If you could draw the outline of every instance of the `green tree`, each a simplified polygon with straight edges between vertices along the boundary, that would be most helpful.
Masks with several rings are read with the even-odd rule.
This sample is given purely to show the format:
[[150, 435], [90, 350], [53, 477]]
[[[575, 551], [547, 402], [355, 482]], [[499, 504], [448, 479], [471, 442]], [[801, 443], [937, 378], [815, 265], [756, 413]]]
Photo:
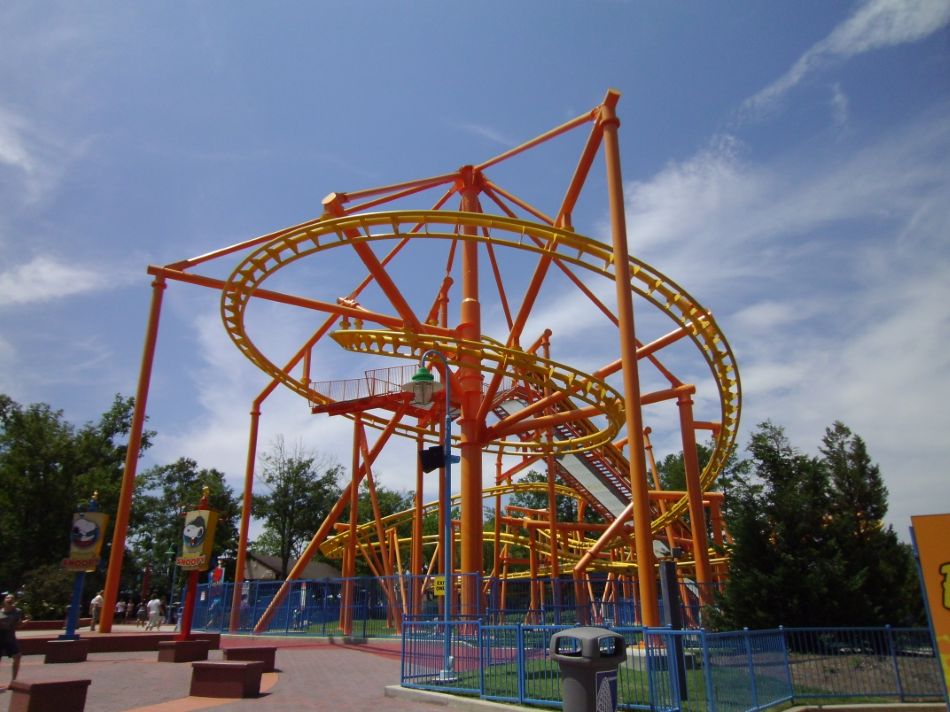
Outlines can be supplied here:
[[[414, 496], [412, 492], [389, 489], [380, 483], [377, 475], [375, 486], [376, 497], [381, 517], [384, 518], [392, 514], [411, 509], [414, 504]], [[360, 523], [372, 522], [374, 518], [372, 502], [368, 482], [364, 479], [360, 487], [358, 509], [358, 519]], [[407, 519], [398, 526], [397, 533], [400, 537], [411, 537], [412, 519]], [[372, 571], [362, 556], [358, 556], [356, 563], [357, 575], [370, 575]], [[404, 563], [409, 563], [410, 557], [409, 547], [401, 550]]]
[[137, 478], [135, 502], [130, 523], [129, 538], [135, 559], [143, 565], [150, 563], [153, 576], [153, 586], [158, 589], [166, 589], [174, 555], [168, 555], [169, 551], [181, 552], [181, 540], [184, 524], [183, 515], [199, 504], [204, 486], [209, 488], [209, 507], [219, 513], [212, 552], [219, 557], [236, 551], [240, 505], [223, 473], [215, 469], [200, 469], [194, 460], [182, 457], [174, 463], [150, 468]]
[[899, 541], [892, 527], [885, 527], [883, 520], [887, 512], [887, 491], [878, 466], [871, 461], [865, 442], [841, 422], [835, 422], [825, 433], [820, 450], [825, 464], [830, 474], [832, 488], [829, 526], [843, 555], [844, 568], [841, 574], [850, 585], [847, 605], [842, 607], [840, 625], [914, 625], [924, 623], [917, 573], [911, 548]]
[[[64, 419], [63, 414], [44, 403], [23, 407], [5, 395], [0, 395], [0, 540], [5, 548], [0, 563], [0, 588], [13, 589], [20, 585], [26, 572], [44, 564], [57, 564], [68, 552], [68, 539], [72, 513], [97, 490], [102, 510], [114, 511], [118, 500], [133, 405], [132, 400], [116, 396], [110, 409], [95, 423], [89, 423], [78, 429]], [[141, 449], [148, 448], [151, 433], [144, 433]], [[89, 577], [91, 586], [99, 583], [97, 575]], [[104, 559], [108, 554], [108, 544], [104, 551]]]
[[791, 446], [782, 428], [766, 421], [753, 433], [749, 447], [752, 463], [752, 476], [739, 479], [731, 495], [734, 499], [731, 526], [734, 542], [731, 553], [730, 575], [714, 619], [719, 625], [730, 627], [818, 626], [835, 624], [840, 618], [841, 553], [827, 529], [830, 496], [828, 471], [817, 458], [806, 456]]
[[[517, 492], [508, 499], [510, 504], [531, 509], [548, 510], [548, 495], [546, 491], [540, 489], [536, 491]], [[576, 498], [570, 496], [556, 495], [557, 521], [576, 521], [578, 504]], [[547, 474], [535, 470], [530, 470], [521, 478], [520, 482], [547, 484]], [[584, 521], [589, 522], [601, 523], [603, 520], [593, 507], [589, 506], [585, 509]], [[560, 477], [555, 476], [555, 484], [565, 486], [565, 484]]]
[[827, 429], [818, 457], [807, 456], [791, 446], [782, 428], [768, 422], [761, 424], [750, 440], [751, 475], [738, 477], [730, 495], [732, 502], [730, 526], [733, 537], [729, 580], [713, 617], [716, 625], [730, 627], [813, 626], [907, 624], [922, 622], [922, 614], [912, 557], [890, 528], [884, 528], [882, 520], [887, 510], [887, 494], [878, 467], [871, 462], [864, 442], [840, 422]]
[[[736, 487], [741, 479], [748, 476], [751, 464], [748, 460], [741, 458], [733, 451], [727, 460], [724, 468], [712, 485], [711, 490], [723, 492], [725, 496], [722, 511], [727, 524], [732, 518], [732, 499], [729, 495]], [[669, 454], [662, 460], [657, 463], [657, 471], [662, 489], [666, 491], [683, 491], [687, 490], [683, 454], [681, 450], [679, 453]], [[712, 444], [697, 443], [697, 455], [700, 472], [705, 468], [713, 452]], [[685, 517], [688, 522], [689, 518], [688, 512]]]
[[74, 578], [74, 574], [65, 570], [56, 564], [44, 564], [24, 573], [22, 585], [23, 596], [18, 605], [32, 618], [38, 620], [48, 620], [64, 618], [70, 602]]
[[305, 545], [311, 538], [341, 495], [338, 481], [342, 472], [342, 466], [304, 450], [299, 444], [288, 450], [282, 437], [278, 437], [271, 451], [261, 456], [262, 466], [261, 478], [268, 491], [262, 495], [255, 495], [253, 504], [255, 515], [264, 521], [263, 533], [253, 543], [253, 547], [262, 553], [279, 557], [281, 561], [280, 578], [286, 577], [290, 562], [298, 559]]

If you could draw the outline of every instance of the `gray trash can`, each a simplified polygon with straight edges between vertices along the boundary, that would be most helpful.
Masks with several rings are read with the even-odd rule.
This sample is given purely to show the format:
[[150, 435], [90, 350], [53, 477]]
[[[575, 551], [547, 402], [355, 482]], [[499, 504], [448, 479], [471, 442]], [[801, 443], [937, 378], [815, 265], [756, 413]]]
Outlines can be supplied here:
[[605, 628], [589, 627], [576, 627], [556, 633], [551, 637], [550, 648], [551, 657], [559, 663], [564, 712], [615, 712], [617, 708], [617, 671], [620, 664], [626, 657], [626, 647], [624, 637]]

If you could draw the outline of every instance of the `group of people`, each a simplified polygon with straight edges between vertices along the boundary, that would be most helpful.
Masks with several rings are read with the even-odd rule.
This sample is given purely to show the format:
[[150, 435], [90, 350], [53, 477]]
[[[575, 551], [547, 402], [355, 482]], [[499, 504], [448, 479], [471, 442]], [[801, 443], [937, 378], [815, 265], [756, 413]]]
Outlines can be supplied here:
[[[16, 635], [16, 631], [23, 619], [23, 613], [15, 604], [15, 597], [11, 594], [6, 594], [0, 607], [0, 661], [5, 655], [12, 660], [12, 670], [11, 681], [16, 679], [19, 671], [21, 656]], [[164, 600], [153, 591], [148, 602], [140, 602], [136, 610], [136, 627], [144, 625], [145, 630], [160, 630], [165, 610]], [[90, 630], [95, 631], [100, 622], [102, 609], [104, 604], [103, 591], [100, 590], [93, 598], [90, 603], [91, 623]], [[120, 601], [116, 605], [115, 612], [116, 620], [127, 621], [133, 609], [132, 600]]]
[[[164, 615], [165, 607], [164, 599], [157, 596], [154, 591], [147, 602], [142, 600], [136, 608], [131, 600], [124, 601], [120, 599], [116, 604], [114, 621], [119, 622], [127, 622], [134, 610], [135, 615], [136, 627], [144, 626], [145, 630], [160, 630]], [[95, 631], [99, 623], [104, 602], [103, 591], [100, 590], [90, 603], [90, 609], [91, 621], [90, 630]]]

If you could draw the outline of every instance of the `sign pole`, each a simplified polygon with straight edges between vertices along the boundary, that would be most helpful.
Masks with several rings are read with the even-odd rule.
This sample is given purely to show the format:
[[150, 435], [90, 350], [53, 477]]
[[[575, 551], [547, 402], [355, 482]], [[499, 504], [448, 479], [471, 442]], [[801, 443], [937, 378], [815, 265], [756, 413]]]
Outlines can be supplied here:
[[85, 575], [84, 571], [75, 572], [74, 582], [70, 606], [67, 618], [65, 633], [58, 637], [59, 640], [78, 640], [80, 636], [76, 632], [78, 625], [78, 621], [84, 583]]
[[197, 586], [200, 572], [208, 569], [217, 521], [217, 514], [209, 509], [208, 497], [210, 489], [206, 486], [203, 491], [198, 510], [186, 513], [183, 540], [182, 556], [176, 561], [177, 565], [188, 572], [186, 591], [180, 629], [180, 634], [175, 638], [179, 641], [191, 640], [191, 631], [194, 614]]
[[188, 572], [185, 600], [182, 615], [180, 634], [175, 638], [178, 640], [189, 640], [191, 633], [193, 615], [194, 611], [197, 586], [199, 573], [196, 569]]
[[98, 512], [98, 492], [94, 492], [88, 504], [85, 512], [80, 511], [74, 514], [70, 540], [70, 556], [62, 562], [64, 568], [75, 572], [72, 595], [64, 634], [59, 636], [58, 640], [78, 640], [80, 636], [76, 633], [82, 602], [85, 574], [87, 570], [94, 570], [98, 563], [105, 529], [108, 522], [108, 515]]

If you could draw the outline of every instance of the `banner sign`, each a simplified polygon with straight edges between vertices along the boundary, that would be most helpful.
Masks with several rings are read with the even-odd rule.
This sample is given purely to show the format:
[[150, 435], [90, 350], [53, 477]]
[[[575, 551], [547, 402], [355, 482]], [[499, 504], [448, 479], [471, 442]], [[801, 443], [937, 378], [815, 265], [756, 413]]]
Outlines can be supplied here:
[[938, 656], [941, 662], [944, 677], [945, 691], [950, 690], [950, 514], [911, 516], [912, 532], [919, 559], [920, 571]]
[[94, 571], [99, 562], [101, 550], [104, 540], [105, 531], [109, 518], [108, 514], [101, 512], [74, 512], [70, 538], [70, 553], [68, 558], [62, 560], [62, 565], [66, 570], [81, 572]]
[[182, 555], [176, 559], [176, 564], [184, 570], [206, 571], [210, 565], [213, 544], [218, 515], [216, 511], [199, 509], [187, 512], [185, 516], [185, 524], [182, 537]]

